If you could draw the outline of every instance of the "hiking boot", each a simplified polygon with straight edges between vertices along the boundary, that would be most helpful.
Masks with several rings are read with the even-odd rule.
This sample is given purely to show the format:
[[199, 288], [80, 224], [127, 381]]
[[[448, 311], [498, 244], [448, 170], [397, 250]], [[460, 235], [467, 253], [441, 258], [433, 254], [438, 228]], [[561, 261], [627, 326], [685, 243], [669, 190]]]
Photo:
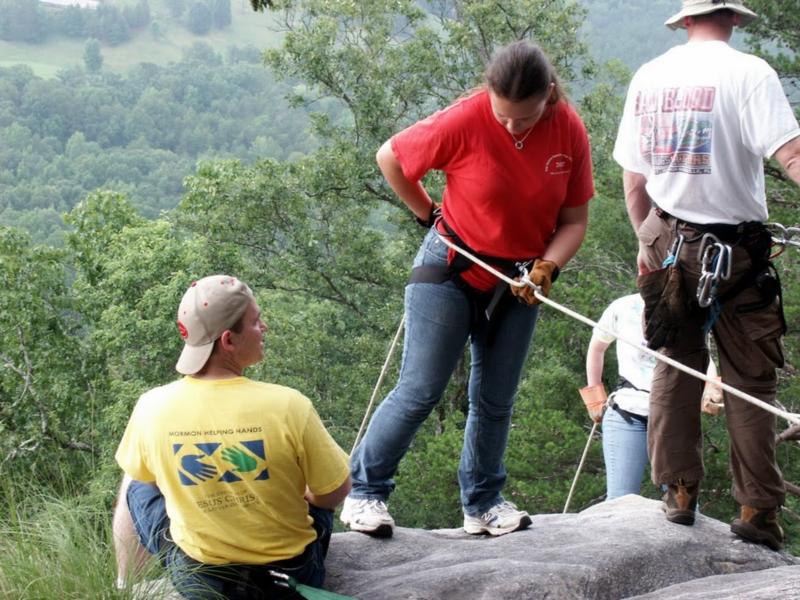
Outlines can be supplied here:
[[339, 519], [352, 530], [383, 538], [392, 536], [395, 521], [389, 513], [385, 502], [377, 498], [352, 498], [348, 496], [344, 502], [342, 511]]
[[519, 510], [512, 502], [503, 501], [479, 516], [464, 515], [464, 530], [470, 534], [488, 533], [492, 535], [497, 536], [524, 529], [531, 524], [531, 519], [527, 512]]
[[694, 524], [699, 491], [699, 482], [687, 483], [682, 480], [678, 480], [675, 484], [668, 484], [668, 488], [662, 499], [662, 508], [668, 521], [679, 524], [690, 526]]
[[778, 508], [758, 509], [743, 505], [741, 509], [740, 517], [734, 520], [731, 525], [731, 532], [747, 541], [768, 546], [771, 550], [778, 551], [783, 547], [784, 533], [778, 521]]

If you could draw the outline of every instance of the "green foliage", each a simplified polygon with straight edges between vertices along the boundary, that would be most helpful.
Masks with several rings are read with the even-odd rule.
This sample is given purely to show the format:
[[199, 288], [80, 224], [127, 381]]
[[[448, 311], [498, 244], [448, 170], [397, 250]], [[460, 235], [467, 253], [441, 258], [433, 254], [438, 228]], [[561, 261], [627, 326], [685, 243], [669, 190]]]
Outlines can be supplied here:
[[796, 0], [749, 0], [746, 5], [760, 17], [746, 28], [749, 45], [759, 54], [765, 57], [776, 70], [796, 88], [798, 76], [800, 76], [800, 56], [798, 52], [800, 45], [800, 2]]
[[5, 487], [2, 491], [3, 505], [0, 512], [0, 597], [33, 600], [43, 598], [108, 598], [115, 578], [115, 567], [112, 550], [109, 514], [104, 506], [78, 499], [41, 496]]
[[635, 68], [657, 56], [672, 46], [685, 41], [685, 33], [675, 32], [663, 25], [665, 20], [680, 10], [680, 3], [675, 0], [648, 0], [644, 2], [627, 0], [584, 0], [583, 5], [587, 8], [589, 16], [582, 31], [586, 41], [592, 49], [593, 55], [600, 61], [615, 59], [623, 61], [629, 68]]
[[195, 1], [190, 4], [187, 17], [187, 26], [190, 31], [196, 35], [204, 35], [209, 32], [213, 24], [213, 17], [212, 12], [207, 3]]
[[[165, 68], [143, 63], [124, 77], [103, 70], [89, 77], [80, 69], [62, 72], [59, 79], [42, 80], [26, 67], [0, 68], [0, 194], [0, 223], [28, 228], [37, 240], [56, 239], [61, 228], [57, 215], [70, 209], [86, 194], [98, 188], [111, 188], [126, 193], [145, 216], [154, 217], [177, 204], [183, 181], [201, 155], [234, 155], [249, 160], [266, 155], [284, 159], [314, 145], [304, 126], [306, 121], [302, 111], [289, 109], [282, 97], [291, 88], [276, 83], [262, 67], [252, 64], [252, 52], [233, 52], [230, 64], [204, 44], [192, 47], [181, 62]], [[87, 69], [103, 63], [98, 43], [90, 41], [86, 45]]]
[[37, 43], [45, 37], [45, 23], [38, 0], [0, 0], [0, 39], [14, 41], [20, 41], [30, 43]]
[[210, 4], [212, 12], [213, 26], [220, 29], [228, 27], [231, 23], [232, 19], [231, 12], [231, 5], [230, 0], [212, 0]]
[[58, 459], [63, 452], [76, 451], [95, 454], [92, 440], [95, 412], [93, 403], [87, 403], [85, 383], [81, 377], [83, 363], [77, 338], [79, 324], [72, 310], [63, 265], [63, 252], [49, 248], [33, 246], [25, 233], [0, 227], [0, 279], [3, 289], [0, 295], [0, 406], [0, 465], [11, 461], [9, 467], [18, 467], [32, 482], [45, 482], [58, 472]]
[[92, 38], [90, 38], [85, 45], [83, 60], [87, 71], [91, 73], [96, 73], [102, 67], [103, 59], [101, 52], [99, 40]]

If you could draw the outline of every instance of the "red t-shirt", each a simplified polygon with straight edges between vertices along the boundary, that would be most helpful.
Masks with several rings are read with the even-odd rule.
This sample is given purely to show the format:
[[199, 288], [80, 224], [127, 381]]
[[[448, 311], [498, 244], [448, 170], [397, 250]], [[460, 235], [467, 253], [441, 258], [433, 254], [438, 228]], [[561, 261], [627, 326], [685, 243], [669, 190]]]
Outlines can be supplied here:
[[[390, 143], [406, 178], [417, 182], [431, 169], [442, 170], [447, 178], [442, 200], [444, 219], [466, 244], [478, 253], [509, 259], [529, 259], [542, 255], [554, 231], [561, 208], [579, 206], [589, 201], [594, 192], [590, 148], [585, 128], [579, 116], [569, 103], [561, 101], [550, 107], [524, 141], [524, 149], [516, 150], [512, 136], [493, 116], [488, 92], [484, 90], [465, 98], [396, 134]], [[474, 266], [462, 274], [463, 279], [477, 289], [486, 290], [496, 285], [497, 279], [479, 267]]]

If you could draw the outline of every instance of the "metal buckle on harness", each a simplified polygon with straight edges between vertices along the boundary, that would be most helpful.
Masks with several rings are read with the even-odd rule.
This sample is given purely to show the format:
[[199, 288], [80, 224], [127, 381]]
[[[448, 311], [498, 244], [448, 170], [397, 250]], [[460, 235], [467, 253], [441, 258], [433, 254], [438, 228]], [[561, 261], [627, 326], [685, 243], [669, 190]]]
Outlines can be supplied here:
[[790, 245], [796, 247], [800, 247], [800, 227], [786, 227], [779, 223], [767, 223], [765, 226], [772, 236], [772, 240], [773, 244], [784, 246]]
[[703, 308], [710, 306], [716, 298], [717, 288], [720, 281], [729, 279], [731, 274], [732, 250], [730, 245], [722, 243], [717, 237], [710, 233], [706, 233], [702, 237], [698, 253], [698, 260], [701, 266], [701, 273], [698, 283], [696, 295], [698, 303]]

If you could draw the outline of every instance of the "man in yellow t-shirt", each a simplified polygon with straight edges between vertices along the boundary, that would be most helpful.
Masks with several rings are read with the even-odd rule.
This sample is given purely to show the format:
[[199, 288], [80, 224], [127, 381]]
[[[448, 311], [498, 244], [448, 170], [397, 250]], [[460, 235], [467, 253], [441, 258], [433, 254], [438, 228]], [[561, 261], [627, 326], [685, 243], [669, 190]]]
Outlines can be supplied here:
[[351, 489], [347, 456], [327, 432], [308, 398], [292, 388], [257, 382], [241, 376], [244, 369], [262, 360], [265, 327], [253, 293], [244, 283], [230, 276], [211, 276], [193, 283], [184, 295], [178, 311], [178, 327], [186, 345], [175, 368], [186, 377], [143, 394], [135, 406], [115, 458], [125, 472], [114, 517], [119, 586], [124, 586], [128, 573], [142, 565], [149, 554], [157, 554], [168, 571], [177, 590], [187, 598], [261, 598], [279, 592], [269, 571], [282, 571], [307, 584], [321, 587], [325, 576], [324, 561], [332, 529], [333, 511]]

